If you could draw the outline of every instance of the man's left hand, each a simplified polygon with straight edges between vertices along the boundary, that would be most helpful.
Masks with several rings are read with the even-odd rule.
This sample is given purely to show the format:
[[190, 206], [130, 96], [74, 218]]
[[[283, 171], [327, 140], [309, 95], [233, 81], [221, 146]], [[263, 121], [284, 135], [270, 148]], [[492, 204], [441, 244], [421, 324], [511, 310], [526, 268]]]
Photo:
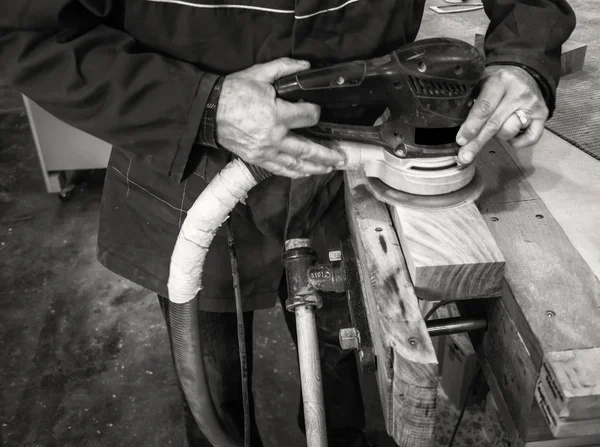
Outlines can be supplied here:
[[457, 135], [456, 142], [461, 146], [458, 157], [459, 161], [464, 164], [472, 162], [485, 144], [494, 136], [504, 140], [508, 140], [515, 148], [523, 148], [535, 144], [541, 137], [549, 112], [537, 82], [527, 71], [520, 67], [507, 65], [499, 65], [486, 67], [481, 91], [474, 103], [466, 120], [461, 127]]

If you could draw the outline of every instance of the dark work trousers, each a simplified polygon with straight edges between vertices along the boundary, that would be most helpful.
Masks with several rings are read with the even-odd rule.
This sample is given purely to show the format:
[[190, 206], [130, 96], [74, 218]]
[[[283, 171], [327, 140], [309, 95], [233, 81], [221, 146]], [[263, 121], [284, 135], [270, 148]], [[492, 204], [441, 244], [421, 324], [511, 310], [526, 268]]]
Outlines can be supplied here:
[[[323, 307], [316, 312], [318, 331], [329, 447], [361, 447], [367, 445], [363, 432], [365, 425], [364, 410], [358, 375], [358, 370], [353, 351], [344, 351], [339, 347], [338, 332], [341, 327], [348, 327], [350, 322], [346, 299], [343, 294], [329, 294], [324, 296]], [[199, 311], [199, 319], [204, 351], [204, 360], [213, 399], [218, 410], [226, 425], [234, 427], [242, 434], [244, 419], [242, 401], [240, 366], [238, 350], [236, 313], [219, 313]], [[197, 426], [180, 388], [183, 401], [187, 442], [189, 447], [207, 447], [212, 446], [202, 434]], [[252, 332], [253, 312], [245, 312], [246, 346], [248, 363], [249, 387], [252, 381]], [[294, 313], [286, 311], [284, 303], [287, 293], [284, 277], [280, 287], [280, 297], [283, 306], [286, 323], [294, 341], [297, 345], [295, 318]], [[251, 420], [252, 434], [252, 447], [263, 447], [253, 415]], [[169, 321], [169, 300], [159, 296], [160, 303], [170, 334]], [[300, 428], [304, 433], [304, 422], [302, 401], [299, 402], [298, 421]], [[250, 404], [253, 409], [252, 391], [250, 386]]]

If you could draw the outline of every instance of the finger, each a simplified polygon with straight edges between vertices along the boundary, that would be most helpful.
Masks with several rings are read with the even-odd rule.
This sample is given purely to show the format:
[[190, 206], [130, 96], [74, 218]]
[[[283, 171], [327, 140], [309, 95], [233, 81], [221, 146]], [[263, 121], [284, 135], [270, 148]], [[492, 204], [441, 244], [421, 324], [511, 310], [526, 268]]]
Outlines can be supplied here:
[[479, 133], [459, 150], [458, 159], [461, 163], [466, 164], [472, 162], [477, 155], [486, 143], [499, 132], [514, 112], [514, 102], [506, 100], [502, 101], [489, 118], [484, 124]]
[[511, 114], [497, 134], [498, 138], [504, 140], [509, 140], [513, 138], [521, 132], [522, 128], [521, 122], [517, 116], [513, 113]]
[[289, 132], [288, 135], [280, 142], [279, 147], [280, 151], [288, 154], [294, 157], [310, 161], [316, 164], [331, 166], [336, 166], [345, 164], [345, 157], [339, 152], [334, 149], [323, 146], [307, 138]]
[[272, 161], [292, 171], [298, 172], [305, 175], [316, 175], [327, 174], [333, 170], [332, 166], [315, 163], [309, 160], [305, 160], [285, 153], [280, 152], [274, 157]]
[[258, 80], [271, 83], [280, 78], [285, 76], [290, 75], [306, 70], [311, 67], [309, 61], [290, 59], [292, 58], [280, 58], [263, 64], [257, 64], [255, 67], [255, 73]]
[[457, 134], [456, 143], [462, 146], [477, 136], [485, 124], [493, 114], [504, 96], [506, 90], [502, 82], [494, 82], [493, 78], [485, 83], [478, 97], [475, 101], [465, 121], [462, 125]]
[[519, 149], [527, 147], [532, 145], [538, 142], [542, 135], [544, 130], [545, 120], [534, 119], [528, 128], [520, 135], [510, 141], [511, 145], [515, 148]]
[[284, 125], [289, 129], [293, 129], [309, 127], [316, 125], [319, 121], [320, 117], [320, 107], [317, 105], [309, 103], [291, 103], [278, 98], [275, 103], [276, 107], [276, 113]]
[[292, 178], [300, 178], [305, 176], [305, 174], [285, 168], [285, 167], [272, 161], [265, 161], [257, 165], [269, 171], [278, 176], [282, 176]]

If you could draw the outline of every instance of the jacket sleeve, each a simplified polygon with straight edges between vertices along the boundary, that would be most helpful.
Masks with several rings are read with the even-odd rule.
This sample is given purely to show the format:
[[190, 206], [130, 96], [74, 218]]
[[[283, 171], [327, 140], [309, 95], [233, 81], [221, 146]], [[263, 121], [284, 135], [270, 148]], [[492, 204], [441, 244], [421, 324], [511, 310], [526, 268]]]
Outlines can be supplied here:
[[112, 144], [130, 150], [155, 169], [181, 181], [188, 158], [198, 132], [208, 97], [218, 76], [208, 73], [189, 63], [162, 55], [142, 47], [129, 35], [111, 22], [118, 23], [117, 0], [47, 0], [38, 2], [0, 1], [0, 77], [56, 117], [73, 126]]
[[552, 113], [554, 107], [556, 91], [560, 77], [561, 63], [561, 46], [569, 37], [575, 27], [576, 21], [574, 12], [566, 0], [483, 0], [485, 11], [490, 20], [484, 46], [487, 65], [502, 64], [511, 64], [520, 65], [538, 74], [547, 87], [548, 93], [546, 100]]

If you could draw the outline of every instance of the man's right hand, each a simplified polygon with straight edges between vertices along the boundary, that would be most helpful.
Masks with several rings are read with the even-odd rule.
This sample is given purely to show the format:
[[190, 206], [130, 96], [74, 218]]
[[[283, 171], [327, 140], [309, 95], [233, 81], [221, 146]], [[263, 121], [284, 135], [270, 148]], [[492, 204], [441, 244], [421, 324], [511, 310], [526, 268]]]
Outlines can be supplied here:
[[333, 168], [344, 164], [344, 156], [336, 150], [320, 145], [289, 130], [313, 126], [319, 122], [320, 110], [318, 105], [307, 103], [291, 103], [276, 97], [273, 82], [279, 78], [305, 70], [310, 67], [308, 62], [282, 58], [268, 63], [255, 65], [245, 70], [226, 76], [222, 86], [216, 115], [217, 142], [222, 146], [248, 162], [266, 169], [278, 175], [294, 178], [331, 172]]

